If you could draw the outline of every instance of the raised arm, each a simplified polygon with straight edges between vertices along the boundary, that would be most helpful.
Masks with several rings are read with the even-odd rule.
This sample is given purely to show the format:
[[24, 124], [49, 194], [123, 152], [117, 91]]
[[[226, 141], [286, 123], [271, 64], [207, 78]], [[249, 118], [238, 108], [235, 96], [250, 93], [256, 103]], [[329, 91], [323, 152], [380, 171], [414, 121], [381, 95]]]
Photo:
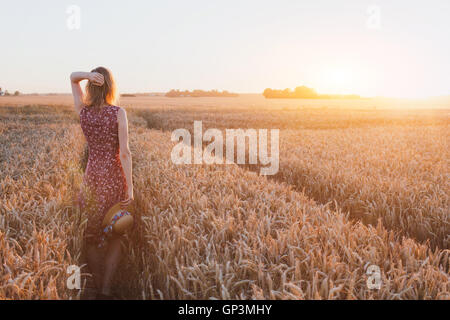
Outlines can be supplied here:
[[127, 199], [123, 200], [121, 204], [125, 207], [130, 204], [134, 200], [133, 192], [132, 169], [132, 158], [131, 153], [129, 148], [128, 129], [128, 122], [126, 113], [124, 109], [120, 108], [118, 112], [118, 131], [119, 137], [120, 157], [126, 180], [127, 184]]
[[70, 77], [73, 97], [74, 97], [74, 104], [75, 110], [79, 115], [83, 107], [84, 99], [84, 94], [79, 83], [84, 80], [88, 80], [95, 84], [95, 85], [102, 86], [104, 82], [104, 78], [102, 74], [98, 73], [84, 72], [73, 72]]

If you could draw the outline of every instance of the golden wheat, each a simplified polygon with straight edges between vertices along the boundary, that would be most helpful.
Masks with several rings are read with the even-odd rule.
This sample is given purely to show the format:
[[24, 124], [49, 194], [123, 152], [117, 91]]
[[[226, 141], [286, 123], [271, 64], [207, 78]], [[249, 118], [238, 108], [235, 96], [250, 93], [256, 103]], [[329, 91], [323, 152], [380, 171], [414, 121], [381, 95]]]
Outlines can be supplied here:
[[[395, 240], [393, 233], [385, 230], [380, 223], [377, 228], [351, 223], [341, 212], [333, 212], [326, 206], [321, 206], [284, 184], [274, 183], [236, 166], [175, 166], [168, 161], [170, 140], [168, 135], [156, 131], [150, 132], [140, 129], [131, 142], [139, 152], [135, 152], [135, 181], [138, 194], [136, 208], [141, 213], [144, 224], [139, 241], [144, 243], [140, 264], [144, 275], [136, 278], [144, 298], [187, 299], [250, 299], [254, 298], [277, 299], [369, 299], [373, 298], [394, 299], [448, 298], [449, 282], [448, 272], [449, 254], [447, 250], [432, 252], [427, 246], [418, 244], [411, 239]], [[365, 268], [370, 264], [380, 265], [383, 275], [383, 288], [379, 291], [367, 290]]]
[[[157, 299], [259, 299], [449, 299], [449, 250], [434, 249], [407, 238], [401, 238], [383, 227], [383, 216], [375, 228], [350, 219], [339, 209], [333, 210], [330, 205], [319, 204], [285, 183], [278, 183], [236, 166], [175, 166], [170, 161], [170, 134], [145, 128], [145, 120], [130, 112], [131, 143], [134, 159], [134, 175], [136, 195], [135, 211], [139, 222], [138, 229], [129, 237], [127, 260], [118, 274], [117, 284], [132, 298]], [[79, 293], [66, 288], [67, 266], [81, 264], [81, 241], [86, 219], [72, 204], [83, 175], [79, 168], [84, 144], [82, 134], [73, 114], [60, 108], [29, 107], [14, 109], [0, 108], [1, 155], [0, 190], [0, 299], [60, 299], [79, 298]], [[381, 267], [382, 285], [381, 290], [368, 290], [366, 268], [373, 264]], [[381, 168], [378, 162], [369, 162], [377, 170]], [[438, 201], [433, 201], [430, 206], [443, 205]], [[400, 173], [404, 175], [408, 168], [403, 166]]]
[[331, 201], [336, 203], [343, 211], [350, 212], [352, 216], [374, 225], [380, 218], [386, 227], [422, 241], [430, 240], [430, 245], [448, 249], [450, 245], [450, 158], [448, 140], [450, 126], [424, 126], [420, 127], [384, 127], [357, 129], [313, 131], [309, 130], [282, 131], [280, 145], [280, 170], [276, 178], [293, 185], [318, 201], [324, 203]]
[[72, 180], [77, 173], [79, 155], [82, 145], [80, 141], [73, 140], [72, 132], [77, 126], [67, 123], [63, 126], [52, 124], [30, 126], [29, 122], [21, 123], [13, 122], [1, 125], [3, 132], [1, 140], [0, 208], [0, 298], [17, 299], [50, 299], [69, 298], [73, 296], [65, 289], [66, 270], [68, 266], [77, 262], [81, 244], [79, 240], [78, 218], [72, 215]]

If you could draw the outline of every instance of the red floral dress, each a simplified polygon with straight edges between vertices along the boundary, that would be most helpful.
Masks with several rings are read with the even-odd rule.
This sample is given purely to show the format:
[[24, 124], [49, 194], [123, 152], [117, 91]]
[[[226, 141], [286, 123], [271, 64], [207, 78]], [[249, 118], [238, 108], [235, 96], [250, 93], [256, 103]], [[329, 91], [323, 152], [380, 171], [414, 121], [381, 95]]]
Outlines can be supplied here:
[[86, 243], [99, 245], [101, 241], [103, 229], [102, 224], [104, 217], [109, 209], [118, 202], [126, 199], [127, 183], [121, 163], [119, 153], [118, 123], [117, 118], [119, 107], [115, 106], [107, 106], [102, 108], [84, 107], [80, 113], [80, 119], [81, 127], [88, 143], [89, 155], [87, 166], [79, 198], [80, 202], [80, 209], [88, 213], [88, 221], [85, 236]]

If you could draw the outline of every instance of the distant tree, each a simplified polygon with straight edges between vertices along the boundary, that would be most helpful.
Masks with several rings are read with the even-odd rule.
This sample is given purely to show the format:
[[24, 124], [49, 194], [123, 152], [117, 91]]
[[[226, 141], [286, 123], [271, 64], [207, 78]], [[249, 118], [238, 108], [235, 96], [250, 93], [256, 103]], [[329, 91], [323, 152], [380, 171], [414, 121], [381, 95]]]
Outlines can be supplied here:
[[295, 93], [295, 97], [298, 98], [317, 98], [318, 96], [318, 95], [314, 89], [306, 87], [307, 86], [298, 86], [300, 87], [296, 87], [294, 91]]
[[8, 90], [5, 91], [5, 96], [10, 96], [10, 92], [9, 94]]
[[266, 98], [271, 98], [273, 95], [273, 90], [270, 88], [266, 88], [263, 93], [263, 96]]
[[19, 96], [20, 94], [20, 92], [19, 91], [15, 91], [14, 94], [14, 96]]
[[183, 91], [176, 90], [172, 89], [164, 95], [167, 97], [235, 97], [239, 94], [231, 93], [225, 90], [221, 92], [217, 90], [206, 91], [202, 90], [196, 89], [191, 92], [187, 90]]
[[336, 95], [318, 94], [314, 89], [304, 86], [299, 86], [292, 91], [291, 89], [287, 88], [283, 90], [278, 90], [267, 88], [264, 90], [263, 94], [265, 98], [288, 98], [311, 99], [360, 99], [360, 96], [356, 95]]
[[167, 97], [175, 97], [180, 96], [180, 94], [179, 90], [172, 90], [174, 89], [171, 90], [168, 92], [166, 94]]

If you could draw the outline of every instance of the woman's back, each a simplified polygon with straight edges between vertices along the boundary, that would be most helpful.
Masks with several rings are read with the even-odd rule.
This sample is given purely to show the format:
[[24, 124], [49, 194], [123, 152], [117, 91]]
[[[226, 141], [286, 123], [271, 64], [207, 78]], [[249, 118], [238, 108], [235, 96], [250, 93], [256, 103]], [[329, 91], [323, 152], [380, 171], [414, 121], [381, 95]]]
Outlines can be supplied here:
[[[116, 106], [106, 106], [101, 108], [85, 107], [80, 111], [80, 121], [82, 129], [87, 141], [89, 149], [89, 156], [84, 181], [85, 188], [82, 193], [81, 198], [82, 207], [90, 212], [91, 221], [88, 225], [87, 235], [92, 237], [95, 242], [98, 242], [101, 237], [101, 224], [108, 209], [126, 197], [127, 184], [121, 164], [117, 116], [120, 108]], [[94, 199], [94, 206], [88, 207], [87, 199]]]
[[88, 143], [89, 149], [89, 159], [103, 161], [114, 160], [118, 160], [119, 150], [118, 125], [117, 120], [117, 114], [120, 107], [114, 106], [106, 106], [101, 108], [85, 107], [81, 110], [80, 117], [80, 121], [82, 129]]

